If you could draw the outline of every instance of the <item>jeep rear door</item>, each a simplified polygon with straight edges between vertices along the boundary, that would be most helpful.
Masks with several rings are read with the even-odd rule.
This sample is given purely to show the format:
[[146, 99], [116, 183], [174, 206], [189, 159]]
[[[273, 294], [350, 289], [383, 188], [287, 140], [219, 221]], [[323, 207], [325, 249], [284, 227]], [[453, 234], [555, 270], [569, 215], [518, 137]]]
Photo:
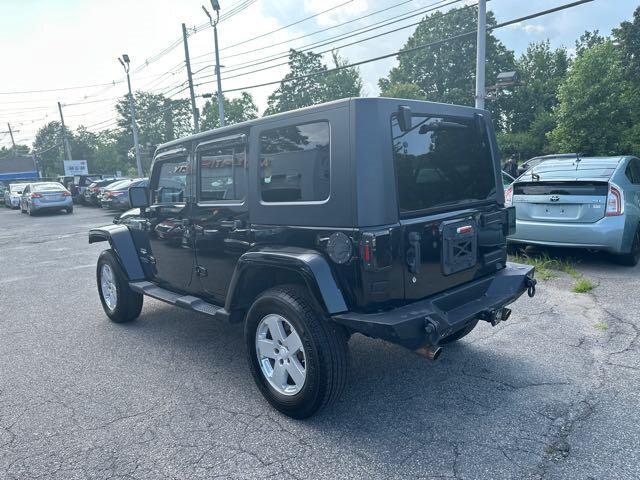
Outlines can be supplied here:
[[401, 131], [395, 116], [392, 120], [393, 152], [397, 182], [397, 191], [405, 270], [405, 300], [413, 300], [423, 298], [495, 271], [504, 265], [506, 258], [503, 232], [507, 212], [498, 204], [497, 185], [501, 189], [499, 163], [494, 161], [491, 140], [483, 118], [479, 115], [460, 118], [424, 115], [414, 112], [411, 129]]

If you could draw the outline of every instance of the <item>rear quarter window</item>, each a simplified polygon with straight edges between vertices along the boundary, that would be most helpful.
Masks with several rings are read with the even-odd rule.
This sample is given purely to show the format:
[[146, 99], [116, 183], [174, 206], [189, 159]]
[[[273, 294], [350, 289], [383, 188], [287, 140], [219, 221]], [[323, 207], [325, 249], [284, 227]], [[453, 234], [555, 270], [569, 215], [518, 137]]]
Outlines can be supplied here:
[[326, 201], [330, 195], [330, 129], [328, 121], [321, 121], [284, 127], [263, 131], [260, 136], [260, 149], [259, 182], [262, 201], [268, 203], [318, 202]]

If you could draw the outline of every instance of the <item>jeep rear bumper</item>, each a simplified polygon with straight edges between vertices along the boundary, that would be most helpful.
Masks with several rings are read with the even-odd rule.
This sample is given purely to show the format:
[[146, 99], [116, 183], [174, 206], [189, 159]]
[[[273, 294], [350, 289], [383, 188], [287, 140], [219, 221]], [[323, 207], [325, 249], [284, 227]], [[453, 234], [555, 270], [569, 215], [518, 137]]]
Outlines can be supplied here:
[[388, 311], [373, 313], [363, 313], [349, 312], [333, 315], [333, 320], [355, 331], [371, 337], [380, 338], [413, 349], [426, 345], [438, 345], [439, 341], [462, 329], [471, 322], [501, 309], [517, 299], [533, 285], [534, 266], [508, 263], [506, 267], [492, 275], [484, 277], [416, 302]]

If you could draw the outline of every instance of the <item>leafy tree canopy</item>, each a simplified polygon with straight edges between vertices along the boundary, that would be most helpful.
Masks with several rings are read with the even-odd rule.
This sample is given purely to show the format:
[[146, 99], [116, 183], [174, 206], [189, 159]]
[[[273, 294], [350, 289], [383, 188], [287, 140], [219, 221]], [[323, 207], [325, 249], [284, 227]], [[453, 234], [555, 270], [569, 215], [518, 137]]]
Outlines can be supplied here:
[[[254, 102], [252, 95], [244, 91], [240, 93], [240, 97], [229, 100], [224, 94], [223, 99], [225, 122], [226, 126], [257, 118], [258, 116], [258, 109]], [[201, 130], [207, 130], [220, 127], [217, 99], [207, 100], [204, 106], [201, 118]]]
[[[289, 56], [289, 64], [290, 72], [286, 74], [278, 89], [269, 96], [267, 109], [265, 115], [277, 113], [338, 99], [361, 95], [362, 83], [358, 68], [345, 68], [324, 74], [308, 76], [309, 75], [328, 71], [327, 66], [322, 63], [321, 55], [310, 52], [301, 52], [291, 49]], [[333, 52], [334, 67], [343, 67], [349, 63], [340, 57], [337, 52]]]

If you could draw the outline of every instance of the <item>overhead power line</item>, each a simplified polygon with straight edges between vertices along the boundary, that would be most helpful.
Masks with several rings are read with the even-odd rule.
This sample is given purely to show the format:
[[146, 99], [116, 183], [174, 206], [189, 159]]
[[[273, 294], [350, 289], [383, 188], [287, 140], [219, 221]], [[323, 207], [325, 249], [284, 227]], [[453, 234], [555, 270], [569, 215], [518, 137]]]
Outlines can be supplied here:
[[[419, 25], [424, 20], [422, 20], [358, 40], [344, 44], [335, 46], [319, 52], [313, 52], [321, 55], [335, 50], [351, 46], [368, 41], [406, 29]], [[395, 23], [445, 7], [458, 3], [463, 0], [449, 0], [448, 3], [435, 7], [428, 8], [420, 13], [411, 15], [404, 18], [366, 29], [356, 33], [339, 35], [339, 40], [345, 40]], [[289, 58], [290, 51], [282, 52], [279, 57], [263, 60], [258, 60], [253, 63], [249, 63], [234, 68], [226, 69], [226, 73], [237, 71], [271, 62], [280, 59]], [[287, 65], [288, 61], [272, 65], [240, 74], [225, 77], [222, 79], [234, 78], [280, 66]], [[294, 49], [298, 52], [303, 52], [310, 51], [316, 48], [333, 44], [334, 40], [326, 40], [320, 43], [298, 49]], [[477, 6], [476, 3], [462, 7], [462, 9], [471, 8]], [[450, 10], [442, 15], [447, 15], [458, 10]]]
[[[339, 28], [352, 23], [357, 22], [375, 15], [379, 14], [415, 1], [416, 0], [407, 0], [393, 5], [389, 7], [372, 12], [332, 26], [321, 29], [296, 37], [287, 39], [261, 48], [261, 50], [269, 49], [279, 45], [288, 44], [291, 42]], [[333, 37], [329, 37], [317, 42], [322, 42], [348, 34], [360, 30], [366, 29], [385, 22], [417, 12], [414, 16], [424, 14], [424, 10], [441, 3], [444, 3], [448, 0], [439, 0], [434, 3], [420, 7], [416, 9], [378, 21], [370, 25], [364, 26], [348, 32], [344, 32]], [[246, 50], [230, 54], [225, 56], [225, 60], [239, 56], [247, 55], [255, 52], [255, 50]], [[264, 58], [280, 55], [281, 53], [271, 54]], [[314, 44], [316, 42], [297, 48], [305, 48]], [[199, 55], [198, 58], [210, 55], [210, 54]], [[437, 8], [441, 8], [448, 5], [441, 5]], [[230, 65], [234, 67], [242, 64]], [[256, 59], [246, 62], [251, 63]]]
[[[333, 68], [285, 79], [257, 84], [231, 89], [227, 89], [224, 93], [246, 90], [282, 83], [286, 83], [297, 80], [323, 75], [392, 57], [409, 54], [423, 49], [442, 45], [449, 42], [476, 35], [477, 29], [469, 31], [430, 43], [424, 44], [371, 58], [364, 60], [343, 65]], [[491, 31], [508, 26], [578, 6], [584, 4], [593, 2], [595, 0], [579, 0], [573, 2], [511, 20], [506, 22], [500, 23], [492, 27], [488, 27], [486, 31]], [[201, 82], [204, 83], [212, 83], [210, 82]]]

